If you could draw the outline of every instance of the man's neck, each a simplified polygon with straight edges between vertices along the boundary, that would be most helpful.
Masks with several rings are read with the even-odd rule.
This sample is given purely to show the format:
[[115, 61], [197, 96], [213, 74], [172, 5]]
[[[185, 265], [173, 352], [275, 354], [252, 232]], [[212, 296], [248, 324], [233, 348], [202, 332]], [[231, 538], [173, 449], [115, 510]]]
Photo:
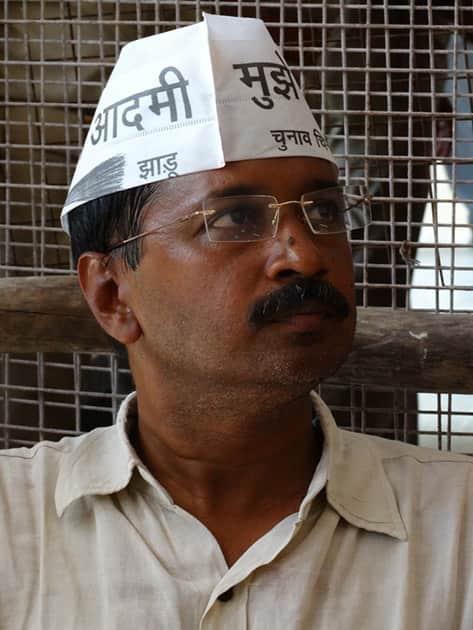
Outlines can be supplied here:
[[322, 442], [312, 428], [312, 405], [308, 395], [280, 403], [272, 403], [263, 396], [247, 395], [243, 401], [241, 395], [218, 397], [214, 391], [206, 399], [201, 390], [198, 397], [179, 396], [141, 390], [137, 382], [138, 421], [133, 439], [136, 450], [149, 470], [166, 489], [177, 504], [200, 520], [216, 537], [228, 562], [232, 562], [253, 542], [286, 516], [296, 512], [306, 492], [321, 454]]

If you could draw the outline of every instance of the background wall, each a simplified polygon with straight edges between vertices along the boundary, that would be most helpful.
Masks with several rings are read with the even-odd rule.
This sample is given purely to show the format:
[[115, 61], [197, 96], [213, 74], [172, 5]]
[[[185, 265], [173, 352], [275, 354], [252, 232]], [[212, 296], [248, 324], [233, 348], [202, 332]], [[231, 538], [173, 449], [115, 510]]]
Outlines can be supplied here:
[[[294, 72], [338, 158], [343, 183], [367, 185], [373, 196], [374, 223], [353, 238], [359, 307], [382, 306], [394, 312], [426, 309], [435, 312], [473, 312], [473, 125], [472, 120], [473, 80], [472, 7], [471, 2], [343, 1], [300, 2], [295, 0], [190, 2], [186, 1], [4, 1], [0, 7], [2, 63], [0, 121], [1, 160], [0, 207], [0, 278], [73, 274], [67, 239], [60, 229], [58, 218], [79, 152], [102, 88], [121, 47], [130, 40], [199, 21], [202, 11], [264, 18]], [[0, 355], [0, 446], [14, 446], [75, 433], [111, 422], [123, 393], [132, 387], [126, 363], [110, 353], [18, 353], [13, 350]], [[323, 385], [323, 395], [333, 408], [339, 423], [354, 429], [455, 450], [473, 452], [473, 404], [471, 396], [452, 391], [418, 395], [414, 388], [395, 388], [387, 381], [352, 385], [337, 379]]]

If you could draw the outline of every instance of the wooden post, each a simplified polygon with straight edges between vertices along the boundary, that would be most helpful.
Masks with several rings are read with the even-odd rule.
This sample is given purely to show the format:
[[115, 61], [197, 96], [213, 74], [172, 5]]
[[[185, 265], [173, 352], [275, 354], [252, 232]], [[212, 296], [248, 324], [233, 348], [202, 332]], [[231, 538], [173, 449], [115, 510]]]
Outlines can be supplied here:
[[[349, 384], [364, 384], [404, 387], [419, 391], [473, 393], [473, 314], [439, 314], [423, 311], [406, 311], [377, 308], [359, 308], [358, 323], [354, 349], [348, 360], [336, 375], [336, 380]], [[112, 349], [109, 339], [97, 324], [83, 298], [75, 276], [12, 278], [0, 279], [0, 352], [24, 353], [37, 352], [106, 352]]]

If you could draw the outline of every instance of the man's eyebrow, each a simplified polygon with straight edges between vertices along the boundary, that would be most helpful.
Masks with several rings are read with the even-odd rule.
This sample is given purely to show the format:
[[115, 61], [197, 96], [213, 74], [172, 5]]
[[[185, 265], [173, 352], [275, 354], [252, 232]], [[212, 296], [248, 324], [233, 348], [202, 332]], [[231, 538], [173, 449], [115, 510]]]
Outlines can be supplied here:
[[[257, 195], [261, 194], [272, 195], [272, 192], [267, 190], [261, 186], [242, 184], [232, 186], [228, 186], [211, 190], [207, 195], [207, 197], [215, 197], [247, 195]], [[318, 179], [308, 183], [303, 192], [308, 192], [336, 187], [339, 185], [337, 180], [322, 180]]]
[[207, 195], [207, 197], [216, 197], [245, 195], [258, 194], [271, 194], [266, 192], [259, 186], [250, 185], [244, 184], [239, 184], [232, 186], [226, 186], [219, 188], [214, 189], [210, 191]]
[[329, 180], [322, 180], [318, 179], [320, 180], [315, 180], [308, 185], [307, 192], [312, 191], [321, 190], [329, 188], [332, 188], [340, 186], [340, 184], [337, 179]]

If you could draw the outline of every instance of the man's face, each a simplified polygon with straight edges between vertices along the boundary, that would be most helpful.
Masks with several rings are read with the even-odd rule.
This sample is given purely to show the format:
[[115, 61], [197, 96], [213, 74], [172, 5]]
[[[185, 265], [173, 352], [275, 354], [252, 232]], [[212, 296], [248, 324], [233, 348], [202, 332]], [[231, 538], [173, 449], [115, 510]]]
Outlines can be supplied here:
[[[202, 215], [144, 238], [142, 259], [137, 270], [124, 272], [127, 300], [141, 328], [141, 337], [129, 347], [132, 364], [141, 359], [143, 365], [156, 366], [173, 378], [209, 381], [222, 386], [258, 385], [289, 386], [305, 391], [323, 377], [330, 375], [344, 360], [350, 350], [354, 331], [355, 315], [351, 251], [345, 234], [314, 235], [302, 218], [299, 205], [293, 204], [281, 207], [278, 233], [275, 239], [249, 243], [213, 243], [208, 240]], [[200, 209], [203, 198], [244, 193], [271, 194], [281, 202], [300, 199], [303, 193], [336, 185], [335, 168], [323, 159], [289, 158], [251, 160], [229, 163], [225, 168], [183, 176], [162, 185], [156, 199], [146, 209], [144, 229], [153, 229]], [[330, 283], [342, 296], [329, 297], [328, 303], [304, 295], [314, 295], [304, 284]], [[289, 292], [281, 302], [279, 297], [289, 286]]]

